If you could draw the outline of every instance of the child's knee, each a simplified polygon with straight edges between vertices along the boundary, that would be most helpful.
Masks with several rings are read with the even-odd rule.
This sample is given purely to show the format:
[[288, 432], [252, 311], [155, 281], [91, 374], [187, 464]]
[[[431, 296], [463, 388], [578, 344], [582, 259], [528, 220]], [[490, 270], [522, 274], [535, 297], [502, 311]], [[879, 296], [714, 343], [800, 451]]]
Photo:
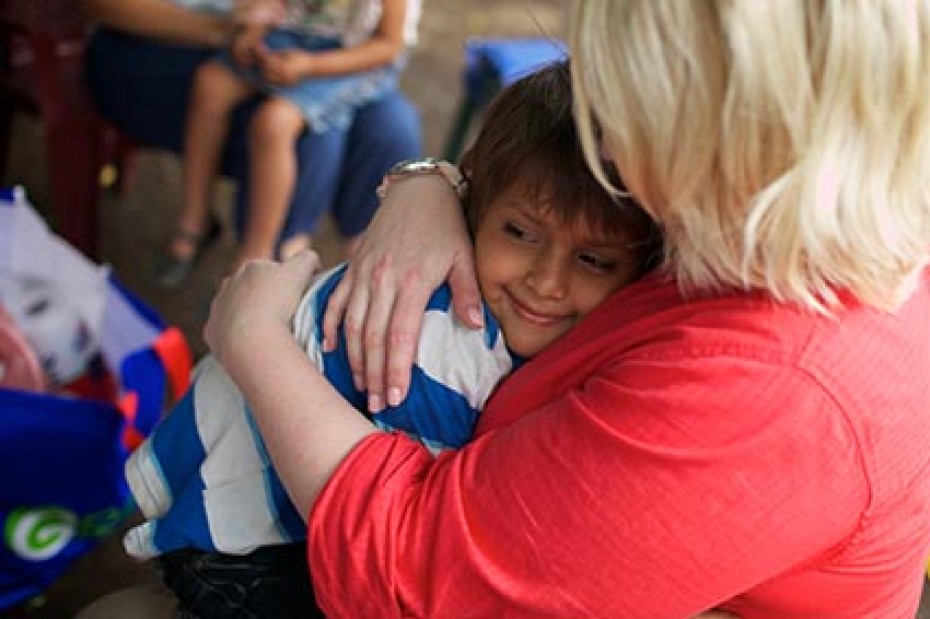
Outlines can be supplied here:
[[283, 99], [270, 98], [261, 105], [255, 113], [250, 125], [250, 138], [252, 142], [260, 141], [265, 142], [283, 140], [294, 142], [306, 125], [301, 112], [297, 106]]
[[245, 98], [249, 91], [248, 86], [226, 67], [216, 62], [207, 62], [197, 69], [194, 80], [192, 99], [199, 109], [213, 113], [222, 113], [230, 111], [234, 106]]

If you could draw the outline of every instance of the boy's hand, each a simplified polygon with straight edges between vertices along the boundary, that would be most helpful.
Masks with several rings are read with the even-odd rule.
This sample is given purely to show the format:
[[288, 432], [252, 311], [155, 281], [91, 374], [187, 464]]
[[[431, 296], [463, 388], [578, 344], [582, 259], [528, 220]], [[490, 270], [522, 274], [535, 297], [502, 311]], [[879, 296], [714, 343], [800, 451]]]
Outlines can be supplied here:
[[308, 52], [297, 50], [290, 50], [272, 51], [262, 48], [256, 56], [256, 63], [266, 80], [273, 85], [282, 86], [292, 85], [312, 75], [313, 55]]

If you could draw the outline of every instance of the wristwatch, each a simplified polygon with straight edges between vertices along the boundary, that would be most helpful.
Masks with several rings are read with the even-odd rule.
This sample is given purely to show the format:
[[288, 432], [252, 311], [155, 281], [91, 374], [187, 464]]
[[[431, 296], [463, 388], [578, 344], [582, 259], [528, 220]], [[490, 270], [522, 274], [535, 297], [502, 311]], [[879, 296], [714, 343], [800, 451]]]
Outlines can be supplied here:
[[391, 183], [402, 178], [427, 174], [437, 174], [441, 176], [448, 182], [459, 199], [463, 199], [467, 191], [468, 185], [467, 180], [460, 170], [453, 164], [444, 160], [428, 157], [428, 158], [404, 160], [394, 165], [386, 174], [376, 191], [379, 198], [383, 200], [387, 190]]

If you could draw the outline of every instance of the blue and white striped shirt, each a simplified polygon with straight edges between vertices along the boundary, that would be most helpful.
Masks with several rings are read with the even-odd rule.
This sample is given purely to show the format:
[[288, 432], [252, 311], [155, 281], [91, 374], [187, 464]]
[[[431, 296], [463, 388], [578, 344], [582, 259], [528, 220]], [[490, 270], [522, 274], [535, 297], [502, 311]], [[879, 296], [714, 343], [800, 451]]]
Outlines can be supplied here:
[[[126, 476], [135, 499], [147, 521], [129, 530], [123, 540], [128, 554], [144, 559], [184, 547], [242, 555], [258, 547], [306, 539], [306, 526], [290, 502], [274, 469], [247, 404], [235, 384], [211, 355], [199, 362], [191, 388], [127, 462]], [[450, 290], [443, 286], [432, 295], [425, 314], [408, 396], [402, 404], [374, 415], [373, 422], [384, 430], [405, 432], [434, 451], [460, 447], [471, 438], [478, 414], [497, 383], [520, 362], [507, 349], [495, 320], [485, 308], [485, 329], [478, 331], [466, 328], [452, 316]], [[322, 353], [322, 315], [332, 291], [345, 272], [342, 266], [319, 277], [302, 299], [294, 318], [295, 338], [334, 387], [357, 409], [365, 411], [367, 396], [354, 388], [342, 333], [335, 351]]]

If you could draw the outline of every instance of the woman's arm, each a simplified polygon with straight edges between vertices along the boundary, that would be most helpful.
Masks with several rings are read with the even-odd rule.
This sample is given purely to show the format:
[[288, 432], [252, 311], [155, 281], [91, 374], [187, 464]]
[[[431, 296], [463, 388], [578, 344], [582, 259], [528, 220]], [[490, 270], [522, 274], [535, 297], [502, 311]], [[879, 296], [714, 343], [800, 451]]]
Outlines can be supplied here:
[[[307, 516], [315, 586], [324, 610], [333, 616], [500, 616], [505, 613], [572, 616], [689, 616], [727, 600], [796, 565], [830, 557], [856, 529], [869, 495], [856, 440], [835, 405], [804, 372], [772, 363], [772, 355], [754, 356], [749, 346], [739, 372], [721, 371], [721, 356], [707, 353], [713, 340], [673, 344], [682, 334], [674, 321], [633, 356], [628, 340], [657, 318], [623, 297], [509, 378], [483, 413], [488, 427], [463, 449], [433, 457], [422, 445], [400, 434], [381, 433], [339, 396], [306, 359], [290, 332], [290, 317], [315, 265], [303, 255], [285, 263], [251, 262], [221, 287], [206, 328], [207, 342], [248, 399], [276, 467], [298, 510]], [[829, 494], [809, 480], [828, 477], [838, 470], [846, 472]], [[723, 343], [728, 369], [736, 348]], [[778, 397], [759, 397], [759, 384]]]
[[181, 6], [167, 0], [82, 0], [83, 9], [92, 20], [113, 29], [136, 35], [154, 38], [165, 42], [210, 47], [219, 47], [224, 44], [232, 28], [233, 21], [230, 16], [200, 13]]
[[265, 261], [249, 263], [224, 282], [213, 302], [209, 319], [205, 327], [205, 338], [216, 357], [241, 389], [252, 409], [277, 470], [299, 512], [305, 517], [322, 487], [345, 456], [359, 441], [376, 430], [374, 426], [335, 391], [297, 344], [291, 328], [291, 316], [318, 263], [314, 254], [305, 251], [284, 263]]
[[[633, 504], [635, 513], [663, 504], [664, 494], [636, 507], [636, 492], [654, 493], [630, 478], [612, 479], [609, 466], [592, 443], [580, 449], [585, 432], [565, 433], [564, 429], [517, 427], [481, 444], [438, 462], [421, 446], [397, 435], [365, 444], [349, 465], [360, 482], [328, 495], [320, 512], [327, 512], [328, 532], [319, 533], [331, 543], [311, 545], [342, 549], [335, 555], [316, 549], [316, 574], [325, 584], [323, 591], [332, 594], [341, 574], [388, 552], [378, 572], [352, 582], [353, 595], [329, 595], [329, 600], [345, 598], [334, 616], [399, 616], [409, 609], [415, 616], [456, 616], [468, 609], [479, 615], [496, 616], [508, 610], [532, 614], [533, 609], [586, 617], [599, 607], [643, 611], [650, 616], [673, 616], [688, 608], [700, 608], [701, 602], [666, 594], [685, 589], [673, 574], [669, 559], [661, 561], [662, 574], [651, 573], [649, 554], [628, 540], [616, 557], [629, 556], [635, 565], [604, 565], [603, 559], [612, 553], [611, 534], [623, 538], [622, 523], [603, 495], [618, 482], [624, 489], [622, 502]], [[305, 520], [338, 466], [367, 438], [376, 434], [374, 427], [344, 400], [316, 370], [294, 339], [290, 324], [294, 308], [318, 264], [307, 251], [283, 263], [251, 262], [225, 281], [213, 303], [204, 334], [214, 353], [243, 391], [288, 494]], [[565, 548], [570, 556], [586, 554], [574, 579], [553, 569], [568, 562]], [[662, 515], [675, 525], [680, 508], [700, 516], [701, 508], [687, 500]], [[663, 555], [661, 522], [655, 536], [644, 536], [645, 545]], [[383, 589], [421, 569], [426, 571], [396, 592]], [[574, 591], [578, 602], [546, 598], [546, 591]], [[592, 577], [592, 573], [637, 586], [613, 588]], [[495, 485], [474, 483], [488, 465]], [[719, 543], [695, 534], [688, 547]], [[523, 518], [522, 509], [535, 510], [545, 518]], [[569, 474], [571, 483], [560, 484], [557, 470]], [[698, 599], [715, 599], [711, 590], [698, 592]], [[598, 487], [581, 502], [577, 492]], [[728, 613], [710, 613], [705, 619], [728, 618]], [[492, 561], [496, 565], [484, 583], [484, 574]], [[405, 539], [404, 547], [394, 550], [398, 537]], [[351, 532], [345, 546], [336, 540]], [[648, 447], [638, 439], [633, 450]], [[371, 452], [384, 452], [373, 460]]]
[[[536, 359], [513, 375], [491, 401], [497, 412], [530, 408], [522, 418], [481, 435], [460, 451], [432, 458], [409, 438], [384, 434], [367, 437], [346, 457], [320, 495], [311, 513], [308, 536], [315, 591], [327, 616], [535, 616], [686, 617], [720, 604], [795, 566], [828, 559], [855, 530], [869, 494], [853, 439], [843, 428], [843, 420], [813, 394], [802, 376], [760, 368], [761, 374], [721, 377], [713, 362], [658, 356], [592, 375], [578, 387], [540, 407], [536, 401], [561, 374], [571, 373], [582, 353], [563, 346], [557, 353], [572, 361], [552, 368], [545, 381], [525, 378], [541, 368]], [[828, 496], [810, 480], [838, 470], [851, 472]], [[744, 396], [760, 383], [793, 397], [768, 403]], [[507, 392], [505, 405], [495, 400]]]
[[348, 353], [356, 385], [391, 403], [401, 402], [406, 395], [423, 312], [430, 295], [443, 281], [448, 281], [453, 291], [453, 304], [456, 315], [468, 325], [479, 328], [483, 322], [474, 267], [473, 249], [458, 199], [447, 181], [437, 173], [395, 180], [375, 215], [349, 265], [347, 273], [333, 294], [324, 319], [324, 331], [327, 342], [336, 342], [337, 327], [343, 320]]

